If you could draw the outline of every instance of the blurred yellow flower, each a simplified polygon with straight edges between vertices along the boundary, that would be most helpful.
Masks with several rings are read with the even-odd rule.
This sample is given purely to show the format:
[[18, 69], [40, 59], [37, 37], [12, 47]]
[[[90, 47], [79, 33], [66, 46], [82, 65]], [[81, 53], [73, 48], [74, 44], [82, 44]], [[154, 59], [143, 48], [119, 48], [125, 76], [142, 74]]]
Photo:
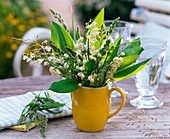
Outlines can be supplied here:
[[13, 38], [9, 38], [8, 41], [10, 43], [12, 43], [14, 41]]
[[5, 41], [8, 40], [7, 36], [6, 35], [2, 35], [1, 37], [1, 41]]
[[47, 22], [47, 18], [45, 17], [38, 17], [36, 21], [36, 23], [40, 24], [45, 23]]
[[15, 14], [13, 13], [15, 12], [10, 12], [7, 17], [8, 19], [9, 20], [14, 19]]
[[17, 51], [18, 45], [14, 44], [10, 44], [12, 45], [10, 46], [11, 50], [15, 51], [16, 49]]
[[10, 59], [11, 58], [13, 57], [13, 53], [8, 51], [7, 53], [6, 51], [6, 57]]
[[[20, 21], [20, 24], [21, 22], [24, 22], [25, 19], [23, 17], [18, 17], [18, 19]], [[24, 23], [23, 23], [24, 24]]]
[[31, 11], [27, 13], [28, 18], [29, 17], [33, 17], [34, 15], [35, 14]]
[[13, 19], [11, 20], [8, 21], [13, 25], [15, 25], [19, 24], [19, 20], [17, 19]]
[[24, 31], [25, 29], [24, 25], [18, 25], [18, 29], [21, 31]]
[[28, 24], [33, 25], [31, 24], [35, 24], [35, 21], [33, 19], [29, 19], [28, 22]]

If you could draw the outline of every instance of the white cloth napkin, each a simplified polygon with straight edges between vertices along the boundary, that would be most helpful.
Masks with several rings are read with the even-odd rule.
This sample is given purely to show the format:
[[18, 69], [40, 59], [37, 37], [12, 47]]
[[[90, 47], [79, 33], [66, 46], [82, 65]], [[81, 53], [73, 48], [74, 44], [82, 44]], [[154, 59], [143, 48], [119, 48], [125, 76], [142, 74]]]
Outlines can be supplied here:
[[[0, 130], [1, 130], [10, 126], [16, 125], [18, 120], [20, 117], [22, 111], [26, 105], [32, 101], [33, 98], [34, 100], [34, 95], [31, 93], [33, 92], [29, 92], [23, 95], [14, 96], [0, 99]], [[72, 111], [68, 108], [71, 108], [71, 100], [70, 93], [56, 93], [52, 91], [48, 90], [47, 92], [50, 94], [51, 98], [58, 102], [62, 103], [66, 103], [67, 107], [60, 108], [64, 111], [62, 113], [58, 114], [51, 114], [46, 112], [45, 114], [46, 114], [48, 118], [53, 118], [67, 116], [72, 115]], [[33, 93], [38, 94], [41, 92], [41, 96], [44, 94], [43, 91], [36, 91]]]

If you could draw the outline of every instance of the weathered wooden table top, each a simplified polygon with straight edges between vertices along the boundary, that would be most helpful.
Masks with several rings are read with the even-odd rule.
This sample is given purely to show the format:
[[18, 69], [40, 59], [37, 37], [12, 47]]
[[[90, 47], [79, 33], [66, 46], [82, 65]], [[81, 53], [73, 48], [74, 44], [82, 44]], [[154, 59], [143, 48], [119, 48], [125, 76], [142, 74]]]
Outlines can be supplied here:
[[[129, 104], [130, 100], [138, 96], [133, 79], [126, 79], [126, 80], [118, 82], [117, 85], [122, 88], [127, 90], [129, 93], [127, 97], [125, 106], [117, 115], [109, 119], [103, 131], [92, 133], [88, 133], [78, 130], [73, 120], [72, 116], [60, 118], [52, 119], [49, 120], [47, 128], [47, 134], [46, 138], [51, 138], [49, 139], [58, 138], [69, 138], [73, 139], [82, 138], [88, 139], [95, 138], [113, 138], [117, 139], [122, 138], [143, 138], [147, 133], [151, 133], [150, 129], [157, 129], [160, 133], [156, 132], [150, 136], [151, 138], [156, 137], [167, 137], [170, 133], [170, 84], [160, 84], [157, 92], [155, 96], [164, 102], [164, 104], [162, 107], [154, 109], [145, 110], [145, 114], [143, 114], [142, 110], [137, 109]], [[10, 79], [0, 80], [0, 98], [3, 98], [11, 96], [23, 94], [27, 92], [44, 89], [47, 89], [53, 81], [57, 81], [59, 78], [52, 76], [43, 76], [39, 77], [34, 77], [16, 78]], [[36, 127], [28, 132], [23, 132], [6, 129], [0, 131], [0, 138], [4, 139], [7, 138], [43, 138], [39, 131], [39, 127]], [[144, 125], [141, 121], [141, 123], [137, 119], [133, 118], [129, 122], [129, 118], [125, 116], [119, 116], [124, 113], [130, 113], [138, 115], [142, 118], [147, 118], [145, 119], [149, 122]], [[120, 103], [121, 98], [112, 98], [112, 110], [116, 109]], [[169, 124], [166, 127], [165, 124]], [[155, 123], [155, 118], [157, 119]], [[130, 125], [126, 124], [130, 123]], [[145, 133], [141, 133], [145, 131]], [[150, 114], [150, 119], [149, 117]], [[153, 121], [152, 119], [153, 116]]]

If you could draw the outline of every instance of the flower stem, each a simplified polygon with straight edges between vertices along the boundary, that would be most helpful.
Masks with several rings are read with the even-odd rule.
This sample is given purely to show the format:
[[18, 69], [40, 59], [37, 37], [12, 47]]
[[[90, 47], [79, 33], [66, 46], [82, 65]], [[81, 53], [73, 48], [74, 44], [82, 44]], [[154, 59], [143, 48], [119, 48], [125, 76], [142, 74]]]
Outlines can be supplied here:
[[89, 38], [88, 40], [88, 51], [87, 49], [88, 57], [88, 61], [89, 59], [89, 54], [90, 56], [89, 47]]

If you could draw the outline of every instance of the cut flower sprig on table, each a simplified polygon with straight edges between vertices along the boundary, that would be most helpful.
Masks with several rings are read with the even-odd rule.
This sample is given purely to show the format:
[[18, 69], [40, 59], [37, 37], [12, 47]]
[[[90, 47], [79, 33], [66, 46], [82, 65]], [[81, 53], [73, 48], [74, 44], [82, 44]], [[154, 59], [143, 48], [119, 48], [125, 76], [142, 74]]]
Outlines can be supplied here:
[[[49, 66], [49, 71], [54, 75], [60, 75], [62, 80], [58, 82], [54, 82], [49, 89], [59, 93], [63, 93], [72, 92], [76, 90], [81, 86], [92, 87], [101, 87], [107, 85], [108, 81], [112, 82], [122, 80], [127, 78], [135, 74], [143, 68], [150, 60], [150, 58], [142, 62], [135, 64], [136, 61], [144, 49], [140, 45], [140, 39], [138, 39], [128, 43], [121, 44], [121, 38], [122, 38], [121, 34], [115, 42], [110, 36], [112, 34], [117, 21], [120, 19], [118, 18], [111, 24], [109, 29], [106, 32], [104, 21], [104, 8], [99, 13], [94, 20], [90, 20], [85, 26], [83, 36], [80, 35], [79, 27], [77, 27], [77, 31], [75, 31], [73, 15], [72, 13], [72, 25], [73, 37], [71, 37], [70, 32], [61, 16], [57, 11], [51, 10], [55, 18], [57, 18], [61, 25], [52, 21], [51, 24], [51, 41], [49, 42], [45, 41], [38, 45], [41, 47], [28, 54], [24, 54], [23, 59], [28, 62], [34, 59], [34, 63], [43, 63], [44, 66]], [[125, 49], [120, 52], [118, 48], [122, 45], [128, 45]]]

